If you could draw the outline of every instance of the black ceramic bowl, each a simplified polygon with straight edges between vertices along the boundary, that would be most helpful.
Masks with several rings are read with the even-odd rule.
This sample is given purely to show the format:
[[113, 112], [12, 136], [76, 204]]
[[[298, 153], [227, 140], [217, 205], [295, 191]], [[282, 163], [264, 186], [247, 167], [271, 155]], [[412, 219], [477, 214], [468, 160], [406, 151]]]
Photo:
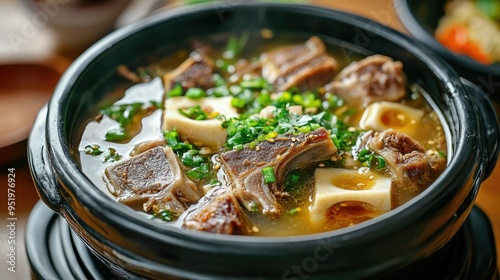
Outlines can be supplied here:
[[444, 14], [444, 7], [447, 0], [421, 0], [417, 1], [405, 0], [394, 0], [395, 9], [402, 23], [412, 36], [432, 48], [442, 56], [463, 77], [473, 82], [478, 85], [495, 100], [500, 100], [500, 63], [497, 63], [488, 65], [482, 64], [467, 56], [454, 53], [441, 44], [435, 39], [434, 34], [440, 20]]
[[[237, 5], [210, 5], [165, 12], [114, 32], [93, 46], [73, 63], [62, 78], [46, 110], [40, 112], [29, 140], [29, 154], [30, 166], [37, 189], [43, 201], [67, 220], [70, 226], [95, 254], [120, 277], [128, 279], [139, 277], [161, 279], [176, 277], [190, 279], [206, 278], [247, 279], [251, 278], [268, 279], [345, 278], [349, 279], [399, 277], [407, 279], [422, 273], [440, 273], [436, 271], [419, 270], [410, 275], [399, 273], [418, 264], [427, 261], [451, 239], [464, 222], [472, 207], [481, 183], [491, 172], [497, 160], [499, 132], [497, 118], [490, 102], [484, 92], [464, 81], [435, 54], [403, 35], [362, 17], [317, 7], [296, 5], [260, 4]], [[407, 76], [429, 93], [433, 103], [447, 129], [449, 165], [442, 175], [422, 194], [400, 207], [370, 221], [344, 229], [318, 234], [290, 237], [253, 237], [220, 235], [169, 228], [149, 219], [105, 195], [82, 173], [74, 156], [74, 134], [78, 132], [80, 116], [96, 111], [96, 105], [103, 97], [100, 89], [113, 85], [119, 78], [115, 70], [118, 65], [145, 65], [167, 53], [179, 42], [191, 36], [240, 32], [244, 29], [257, 31], [265, 27], [277, 31], [290, 31], [305, 38], [314, 34], [328, 41], [335, 40], [349, 56], [353, 48], [369, 53], [378, 53], [388, 55], [404, 63]]]

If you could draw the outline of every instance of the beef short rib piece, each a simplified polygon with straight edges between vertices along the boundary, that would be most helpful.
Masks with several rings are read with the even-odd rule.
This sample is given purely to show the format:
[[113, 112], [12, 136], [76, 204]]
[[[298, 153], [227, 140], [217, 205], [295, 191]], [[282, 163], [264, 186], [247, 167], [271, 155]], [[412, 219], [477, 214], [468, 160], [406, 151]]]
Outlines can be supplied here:
[[338, 68], [337, 61], [329, 55], [325, 54], [326, 48], [323, 42], [318, 37], [314, 36], [303, 44], [282, 46], [262, 54], [260, 59], [262, 63], [262, 75], [269, 83], [273, 84], [277, 91], [283, 91], [297, 86], [301, 91], [309, 90], [313, 90], [323, 85], [332, 80]]
[[206, 89], [214, 87], [213, 75], [215, 72], [215, 66], [212, 60], [204, 55], [194, 52], [193, 52], [190, 57], [174, 70], [164, 75], [163, 79], [166, 92], [173, 88], [176, 84], [180, 84], [184, 91], [192, 87]]
[[175, 213], [179, 214], [185, 211], [189, 205], [197, 202], [201, 198], [200, 193], [195, 184], [184, 175], [179, 160], [171, 148], [165, 147], [157, 146], [128, 159], [117, 163], [106, 168], [105, 173], [110, 183], [112, 193], [117, 197], [118, 201], [133, 206], [137, 206], [143, 204], [144, 211], [148, 212], [152, 210], [156, 212], [167, 209]]
[[192, 229], [202, 231], [220, 234], [243, 235], [249, 234], [252, 230], [252, 226], [246, 215], [241, 208], [238, 201], [229, 187], [219, 187], [211, 190], [195, 205], [190, 207], [182, 218], [182, 228]]
[[380, 101], [391, 101], [395, 102], [403, 99], [406, 93], [405, 88], [405, 81], [403, 75], [403, 64], [399, 61], [395, 61], [389, 57], [380, 55], [372, 55], [358, 62], [354, 62], [345, 68], [336, 76], [334, 81], [326, 86], [327, 90], [340, 97], [350, 104], [365, 107], [372, 103]]
[[403, 197], [399, 196], [395, 197], [395, 204], [400, 205], [419, 193], [427, 187], [442, 173], [446, 166], [446, 162], [444, 158], [434, 153], [428, 153], [421, 144], [406, 134], [390, 129], [385, 131], [372, 133], [372, 137], [368, 140], [367, 147], [384, 158], [393, 176], [393, 186], [404, 189], [404, 193], [409, 193], [412, 195]]
[[[258, 211], [265, 214], [275, 215], [280, 214], [281, 208], [275, 196], [283, 194], [285, 176], [290, 170], [306, 168], [330, 159], [336, 154], [337, 150], [331, 139], [327, 130], [323, 128], [319, 128], [310, 133], [295, 136], [291, 134], [283, 134], [271, 140], [262, 142], [257, 145], [255, 149], [247, 147], [241, 150], [234, 150], [226, 152], [221, 155], [221, 160], [231, 183], [234, 192], [236, 196], [250, 212], [254, 212]], [[262, 172], [264, 167], [274, 167], [276, 182], [271, 184], [264, 183]]]

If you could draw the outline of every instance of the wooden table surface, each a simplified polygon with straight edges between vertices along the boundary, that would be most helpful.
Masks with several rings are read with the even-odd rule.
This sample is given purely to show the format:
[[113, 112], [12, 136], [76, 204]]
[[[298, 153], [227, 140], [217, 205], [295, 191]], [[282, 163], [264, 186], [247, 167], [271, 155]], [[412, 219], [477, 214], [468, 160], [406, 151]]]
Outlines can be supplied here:
[[[3, 257], [0, 267], [0, 279], [31, 279], [28, 262], [26, 257], [24, 245], [24, 230], [28, 216], [34, 204], [39, 200], [32, 182], [26, 159], [24, 154], [20, 154], [21, 159], [15, 163], [9, 163], [0, 167], [0, 182], [2, 191], [0, 193], [0, 204], [2, 209], [0, 212], [0, 219], [4, 222], [0, 229], [0, 253]], [[339, 9], [359, 14], [375, 20], [406, 33], [395, 12], [392, 1], [386, 0], [312, 0], [314, 4], [321, 5], [327, 7]], [[500, 187], [496, 185], [500, 182], [500, 165], [497, 166], [491, 177], [482, 184], [476, 203], [489, 216], [495, 234], [496, 240], [500, 240]], [[17, 218], [15, 231], [16, 249], [16, 273], [9, 272], [5, 261], [8, 248], [7, 214], [7, 176], [9, 168], [15, 168], [16, 182], [16, 208], [15, 217]], [[500, 241], [497, 244], [497, 251], [500, 251]], [[24, 147], [21, 152], [25, 151]], [[1, 3], [0, 10], [2, 9]]]

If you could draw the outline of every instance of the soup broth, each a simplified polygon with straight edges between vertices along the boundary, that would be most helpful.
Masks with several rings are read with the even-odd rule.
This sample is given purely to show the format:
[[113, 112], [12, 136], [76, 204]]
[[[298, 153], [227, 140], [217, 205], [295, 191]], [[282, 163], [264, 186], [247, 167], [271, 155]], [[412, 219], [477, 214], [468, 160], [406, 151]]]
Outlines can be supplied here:
[[155, 63], [133, 70], [124, 65], [117, 70], [124, 78], [124, 84], [111, 91], [93, 118], [85, 122], [78, 143], [78, 157], [83, 171], [103, 193], [168, 226], [225, 234], [280, 236], [311, 234], [351, 226], [378, 216], [407, 202], [428, 187], [446, 166], [446, 138], [439, 118], [429, 104], [424, 93], [404, 75], [401, 63], [384, 56], [361, 53], [346, 55], [345, 50], [333, 42], [314, 37], [297, 38], [264, 30], [258, 34], [194, 40], [184, 47]]

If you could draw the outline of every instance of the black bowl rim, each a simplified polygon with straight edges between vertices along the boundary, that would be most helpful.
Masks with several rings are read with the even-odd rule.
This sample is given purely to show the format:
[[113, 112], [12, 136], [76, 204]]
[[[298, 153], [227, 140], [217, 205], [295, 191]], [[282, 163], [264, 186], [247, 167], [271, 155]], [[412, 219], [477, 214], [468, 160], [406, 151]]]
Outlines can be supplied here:
[[[352, 227], [323, 233], [286, 237], [262, 237], [217, 235], [203, 232], [189, 231], [163, 226], [159, 223], [146, 219], [127, 206], [118, 203], [102, 193], [83, 173], [71, 155], [69, 141], [65, 135], [63, 114], [68, 110], [62, 106], [72, 86], [86, 67], [103, 53], [112, 49], [113, 45], [142, 30], [168, 20], [188, 14], [210, 10], [213, 6], [205, 5], [198, 5], [170, 10], [154, 15], [135, 24], [123, 27], [102, 39], [82, 54], [68, 69], [61, 79], [49, 103], [46, 124], [46, 141], [54, 170], [63, 182], [77, 191], [78, 197], [90, 210], [108, 217], [110, 223], [119, 223], [115, 220], [128, 221], [119, 226], [152, 239], [165, 242], [173, 241], [180, 245], [191, 248], [213, 250], [213, 246], [224, 245], [220, 250], [233, 250], [235, 246], [245, 246], [249, 249], [258, 249], [271, 250], [275, 247], [286, 248], [292, 243], [306, 247], [317, 244], [317, 240], [327, 238], [341, 242], [348, 242], [361, 237], [367, 238], [366, 229], [369, 229], [370, 237], [375, 238], [397, 219], [399, 222], [409, 220], [416, 215], [422, 215], [422, 209], [429, 211], [435, 208], [438, 198], [449, 195], [452, 188], [437, 188], [447, 180], [447, 185], [454, 186], [454, 177], [451, 170], [456, 174], [465, 174], [467, 169], [472, 170], [475, 163], [469, 160], [477, 151], [464, 147], [476, 145], [476, 138], [467, 136], [465, 128], [470, 127], [466, 114], [472, 115], [473, 106], [456, 72], [442, 60], [436, 57], [433, 51], [421, 45], [399, 32], [363, 17], [340, 11], [302, 4], [252, 3], [244, 3], [231, 8], [245, 8], [259, 6], [278, 9], [291, 9], [299, 13], [315, 15], [335, 16], [336, 20], [341, 20], [364, 30], [368, 23], [382, 35], [420, 58], [440, 81], [447, 92], [453, 95], [456, 106], [462, 109], [456, 111], [460, 116], [456, 138], [458, 142], [454, 150], [460, 151], [463, 157], [452, 156], [447, 169], [433, 184], [416, 198], [397, 208], [379, 217]], [[426, 196], [425, 201], [419, 198]]]
[[[418, 40], [429, 46], [441, 55], [447, 60], [460, 66], [466, 69], [470, 69], [476, 72], [484, 74], [493, 74], [496, 76], [500, 76], [500, 64], [499, 62], [487, 65], [476, 61], [468, 56], [455, 53], [450, 50], [437, 41], [434, 36], [424, 29], [416, 17], [408, 2], [412, 0], [393, 0], [394, 6], [400, 20], [411, 35], [415, 37]], [[422, 1], [417, 1], [418, 3], [422, 3]]]

